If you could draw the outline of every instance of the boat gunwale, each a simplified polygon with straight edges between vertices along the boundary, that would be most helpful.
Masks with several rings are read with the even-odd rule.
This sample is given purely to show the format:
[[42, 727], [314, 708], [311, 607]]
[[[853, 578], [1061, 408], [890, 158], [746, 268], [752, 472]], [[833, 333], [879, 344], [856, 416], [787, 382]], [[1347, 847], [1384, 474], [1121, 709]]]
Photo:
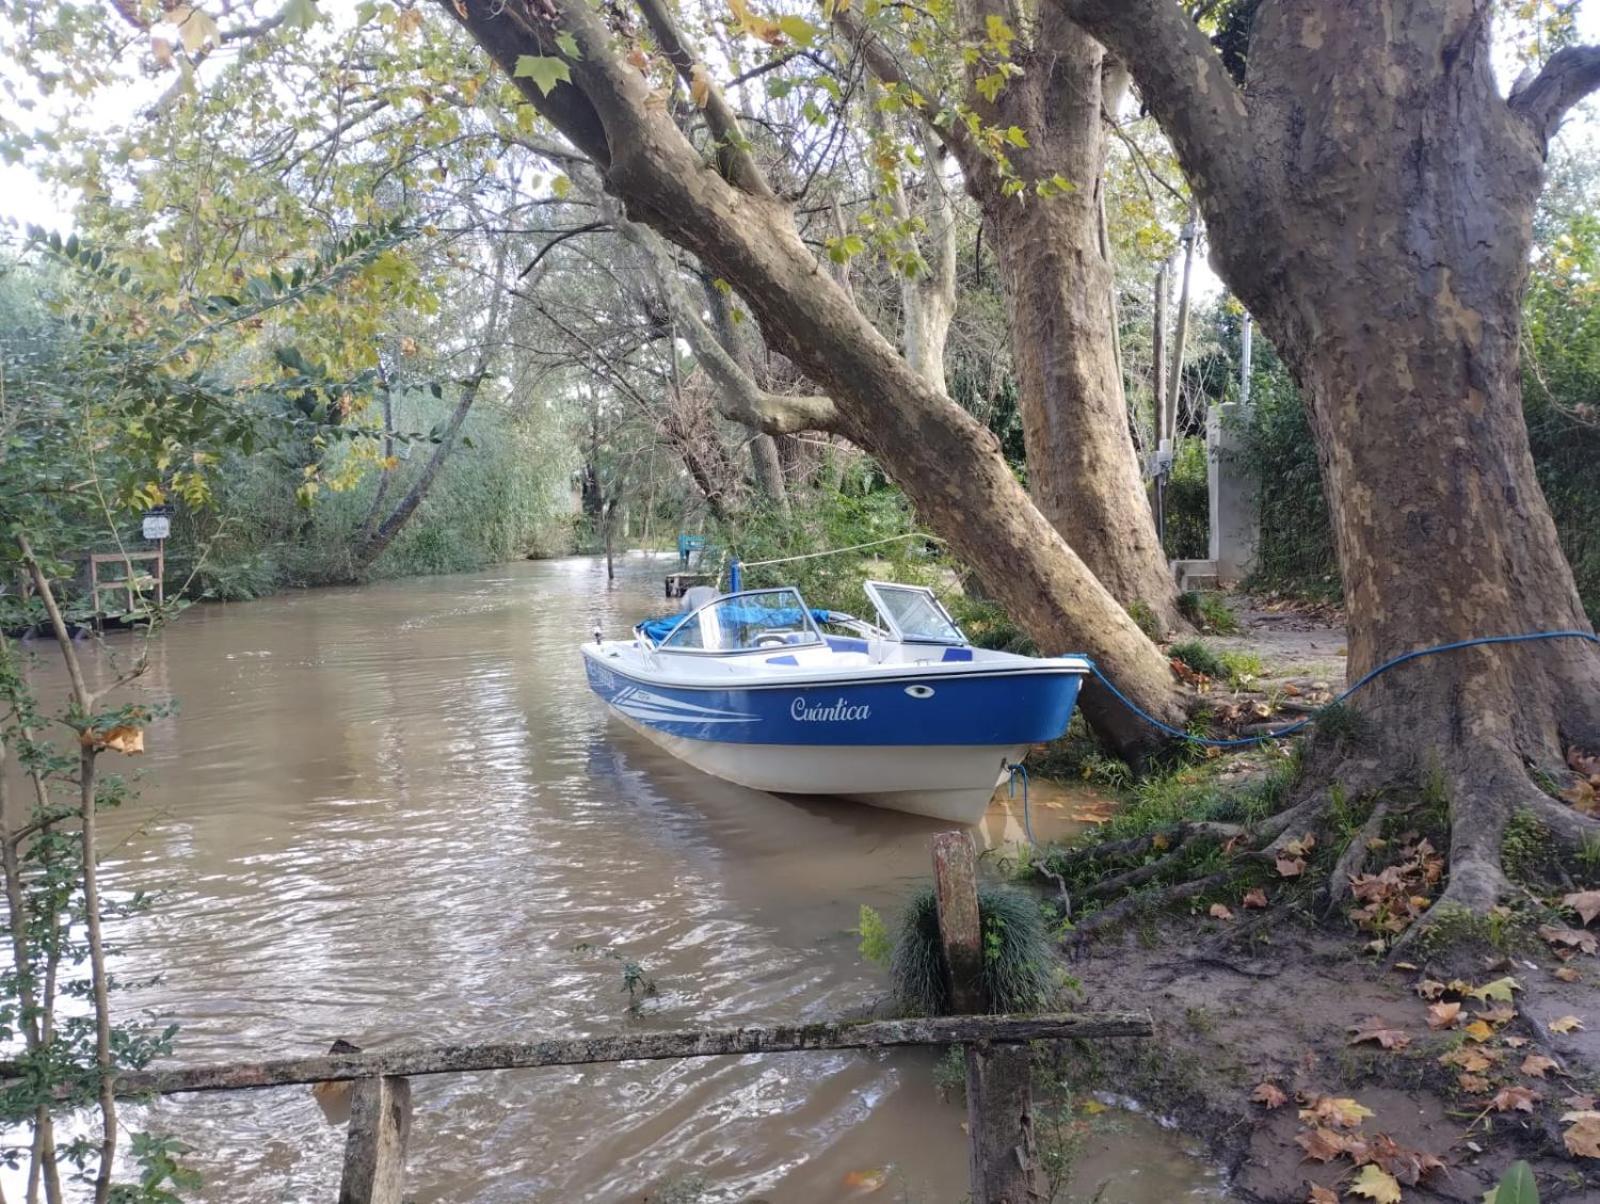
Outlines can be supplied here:
[[895, 684], [928, 680], [940, 681], [1007, 676], [1088, 676], [1092, 669], [1087, 658], [1073, 656], [1054, 658], [1020, 658], [1025, 663], [989, 667], [978, 661], [943, 662], [941, 667], [929, 665], [873, 665], [871, 677], [863, 677], [859, 668], [853, 672], [838, 670], [802, 670], [776, 678], [762, 678], [717, 680], [700, 678], [690, 680], [662, 675], [646, 677], [619, 667], [620, 656], [605, 657], [600, 650], [607, 645], [581, 645], [584, 655], [606, 669], [641, 685], [713, 692], [783, 689], [801, 686]]

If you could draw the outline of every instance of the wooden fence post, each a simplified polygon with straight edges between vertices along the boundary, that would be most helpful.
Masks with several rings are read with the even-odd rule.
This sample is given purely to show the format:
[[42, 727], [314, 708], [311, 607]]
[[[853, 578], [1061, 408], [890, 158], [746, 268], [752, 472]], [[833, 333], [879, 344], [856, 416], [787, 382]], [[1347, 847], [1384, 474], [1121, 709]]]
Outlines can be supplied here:
[[353, 1089], [339, 1204], [402, 1204], [405, 1152], [411, 1121], [411, 1095], [409, 1081], [404, 1077], [383, 1076], [358, 1080]]
[[[1031, 1055], [1027, 1045], [994, 1045], [982, 1042], [965, 1045], [966, 1093], [968, 1112], [970, 1193], [973, 1204], [1026, 1204], [1043, 1199], [1039, 1192], [1032, 1120]], [[955, 1010], [962, 1014], [987, 1010], [982, 984], [983, 955], [974, 845], [969, 832], [940, 833], [933, 838], [935, 889], [941, 940]]]

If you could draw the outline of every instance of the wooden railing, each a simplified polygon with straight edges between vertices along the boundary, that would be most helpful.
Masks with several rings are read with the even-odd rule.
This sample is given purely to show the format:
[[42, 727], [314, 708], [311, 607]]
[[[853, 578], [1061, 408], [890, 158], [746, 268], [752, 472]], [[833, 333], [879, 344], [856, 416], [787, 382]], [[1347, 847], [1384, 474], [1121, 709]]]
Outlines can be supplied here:
[[401, 1204], [406, 1146], [412, 1123], [410, 1078], [427, 1075], [640, 1061], [958, 1044], [965, 1049], [971, 1191], [973, 1204], [998, 1204], [1033, 1199], [1037, 1173], [1032, 1144], [1030, 1042], [1145, 1037], [1153, 1031], [1149, 1014], [1113, 1012], [982, 1015], [980, 924], [971, 838], [964, 831], [934, 837], [936, 898], [953, 1000], [972, 1015], [653, 1032], [508, 1043], [428, 1045], [368, 1052], [341, 1041], [325, 1056], [123, 1073], [116, 1080], [117, 1095], [138, 1097], [194, 1092], [267, 1089], [309, 1084], [353, 1083], [339, 1204]]

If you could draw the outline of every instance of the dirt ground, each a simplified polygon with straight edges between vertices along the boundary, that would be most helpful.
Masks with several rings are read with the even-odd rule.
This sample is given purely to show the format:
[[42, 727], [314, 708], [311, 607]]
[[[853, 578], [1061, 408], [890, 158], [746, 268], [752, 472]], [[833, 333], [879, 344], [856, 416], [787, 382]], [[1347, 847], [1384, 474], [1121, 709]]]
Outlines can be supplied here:
[[[1101, 1089], [1131, 1096], [1210, 1144], [1240, 1199], [1267, 1202], [1482, 1200], [1516, 1158], [1530, 1161], [1543, 1201], [1600, 1201], [1600, 991], [1600, 962], [1589, 939], [1553, 945], [1529, 933], [1501, 944], [1446, 945], [1430, 959], [1427, 946], [1391, 967], [1365, 946], [1369, 936], [1338, 917], [1326, 922], [1275, 901], [1265, 911], [1234, 907], [1232, 916], [1169, 917], [1096, 939], [1075, 953], [1072, 969], [1091, 1008], [1149, 1008], [1158, 1027], [1153, 1041], [1097, 1050], [1092, 1080]], [[1344, 637], [1336, 611], [1308, 611], [1246, 598], [1239, 609], [1243, 632], [1208, 644], [1257, 653], [1269, 678], [1318, 679], [1336, 693], [1344, 680]]]

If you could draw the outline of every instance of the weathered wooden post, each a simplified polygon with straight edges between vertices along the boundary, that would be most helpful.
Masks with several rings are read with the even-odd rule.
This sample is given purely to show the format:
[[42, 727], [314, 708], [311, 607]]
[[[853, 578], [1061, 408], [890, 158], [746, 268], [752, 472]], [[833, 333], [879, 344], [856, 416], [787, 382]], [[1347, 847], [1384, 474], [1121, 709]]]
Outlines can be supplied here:
[[[970, 1187], [973, 1204], [1026, 1204], [1043, 1199], [1039, 1190], [1032, 1120], [1031, 1055], [1027, 1045], [979, 1042], [965, 1045]], [[940, 933], [953, 1006], [959, 1014], [988, 1010], [982, 984], [983, 951], [976, 877], [976, 857], [971, 835], [964, 831], [937, 834], [933, 841], [936, 902]]]
[[405, 1152], [411, 1121], [411, 1096], [409, 1080], [403, 1077], [381, 1076], [358, 1080], [353, 1089], [339, 1204], [402, 1204]]

